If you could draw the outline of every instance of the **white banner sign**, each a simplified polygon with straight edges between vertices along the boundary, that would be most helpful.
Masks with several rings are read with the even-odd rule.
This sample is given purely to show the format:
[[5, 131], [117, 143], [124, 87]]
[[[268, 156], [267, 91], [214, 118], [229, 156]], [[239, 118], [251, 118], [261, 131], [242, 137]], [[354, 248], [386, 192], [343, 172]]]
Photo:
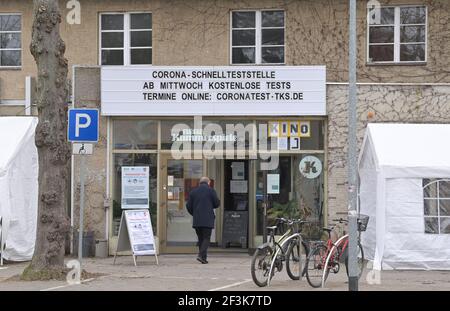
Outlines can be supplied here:
[[149, 167], [122, 167], [122, 209], [137, 209], [141, 208], [148, 209], [149, 207]]
[[101, 88], [102, 114], [108, 116], [139, 116], [148, 115], [159, 116], [202, 115], [276, 115], [317, 116], [326, 115], [326, 66], [238, 66], [216, 67], [160, 67], [154, 66], [136, 67], [119, 66], [115, 67], [101, 67]]

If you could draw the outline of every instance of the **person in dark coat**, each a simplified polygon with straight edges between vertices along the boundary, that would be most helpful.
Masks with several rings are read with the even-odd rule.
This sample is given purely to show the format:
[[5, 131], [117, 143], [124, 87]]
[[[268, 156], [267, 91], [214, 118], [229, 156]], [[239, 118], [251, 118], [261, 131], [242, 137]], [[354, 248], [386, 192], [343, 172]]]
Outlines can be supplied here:
[[211, 233], [215, 223], [215, 215], [214, 210], [220, 206], [220, 201], [215, 190], [210, 187], [210, 179], [207, 177], [202, 177], [200, 180], [199, 186], [194, 189], [190, 192], [188, 201], [186, 207], [188, 211], [193, 217], [193, 227], [195, 230], [198, 237], [198, 242], [199, 252], [197, 260], [203, 264], [207, 264], [207, 252], [210, 242]]

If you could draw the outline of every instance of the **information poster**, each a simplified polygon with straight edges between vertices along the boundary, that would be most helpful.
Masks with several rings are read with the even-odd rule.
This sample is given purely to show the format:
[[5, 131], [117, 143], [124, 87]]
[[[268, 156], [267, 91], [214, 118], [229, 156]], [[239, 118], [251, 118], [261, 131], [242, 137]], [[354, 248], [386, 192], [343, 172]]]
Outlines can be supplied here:
[[231, 180], [230, 183], [230, 193], [235, 194], [244, 194], [248, 193], [248, 184], [247, 180]]
[[[102, 115], [109, 116], [142, 116], [146, 115], [161, 116], [194, 116], [198, 115], [209, 116], [233, 115], [238, 116], [287, 116], [326, 116], [326, 66], [138, 66], [103, 66], [101, 70], [101, 81]], [[279, 132], [275, 129], [270, 133], [274, 136], [283, 129], [284, 136], [289, 130], [285, 120], [284, 129], [277, 125]]]
[[280, 175], [278, 174], [268, 174], [267, 177], [267, 193], [270, 194], [279, 194], [280, 192]]
[[149, 209], [149, 167], [122, 167], [122, 209]]
[[235, 180], [244, 180], [245, 178], [245, 163], [243, 162], [233, 162], [231, 166], [232, 168], [232, 179]]
[[125, 216], [132, 250], [135, 256], [148, 255], [155, 255], [155, 244], [152, 226], [150, 216], [149, 210], [129, 210], [125, 212]]

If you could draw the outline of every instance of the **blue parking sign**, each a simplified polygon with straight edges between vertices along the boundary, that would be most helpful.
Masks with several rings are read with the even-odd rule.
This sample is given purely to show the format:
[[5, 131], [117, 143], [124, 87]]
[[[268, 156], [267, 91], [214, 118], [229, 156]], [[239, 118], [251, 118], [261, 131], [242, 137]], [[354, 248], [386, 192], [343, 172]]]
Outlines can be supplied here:
[[68, 140], [71, 142], [98, 142], [99, 136], [99, 113], [98, 109], [69, 109], [68, 124]]

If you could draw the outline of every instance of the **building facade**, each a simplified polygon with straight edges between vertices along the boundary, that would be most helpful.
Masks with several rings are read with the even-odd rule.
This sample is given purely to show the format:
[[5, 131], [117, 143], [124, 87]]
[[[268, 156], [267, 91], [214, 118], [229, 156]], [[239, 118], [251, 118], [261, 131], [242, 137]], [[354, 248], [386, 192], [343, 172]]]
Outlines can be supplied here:
[[[261, 201], [265, 179], [258, 160], [250, 155], [258, 152], [258, 128], [262, 123], [269, 127], [277, 122], [281, 133], [284, 125], [308, 125], [308, 131], [299, 141], [299, 148], [281, 146], [279, 166], [270, 173], [280, 174], [279, 193], [271, 196], [272, 206], [269, 212], [271, 218], [296, 210], [319, 226], [347, 214], [346, 178], [348, 67], [348, 1], [306, 0], [291, 1], [263, 0], [249, 2], [192, 0], [187, 1], [105, 0], [80, 0], [80, 23], [73, 23], [74, 8], [65, 9], [68, 1], [61, 1], [63, 20], [60, 30], [67, 46], [73, 106], [103, 108], [105, 94], [103, 76], [104, 68], [140, 70], [163, 67], [188, 66], [193, 69], [208, 66], [234, 68], [249, 66], [256, 69], [310, 66], [326, 68], [325, 110], [323, 114], [280, 112], [274, 114], [254, 113], [207, 114], [203, 116], [203, 127], [212, 122], [225, 128], [226, 124], [255, 125], [254, 145], [247, 137], [242, 144], [243, 158], [209, 159], [203, 156], [180, 160], [174, 158], [171, 149], [176, 140], [172, 134], [173, 125], [181, 123], [195, 129], [195, 115], [168, 110], [164, 113], [127, 114], [127, 106], [123, 103], [120, 115], [103, 114], [100, 123], [101, 138], [88, 162], [86, 229], [94, 231], [97, 238], [108, 237], [110, 252], [115, 249], [121, 210], [121, 167], [126, 166], [145, 166], [150, 168], [150, 206], [154, 229], [162, 252], [193, 252], [195, 236], [184, 208], [186, 195], [201, 175], [209, 175], [223, 203], [217, 213], [216, 228], [213, 241], [218, 248], [238, 247], [251, 248], [260, 243], [263, 229]], [[358, 1], [358, 131], [360, 144], [367, 122], [447, 123], [450, 119], [450, 3], [445, 0], [381, 1], [380, 15], [368, 16], [367, 1]], [[31, 39], [32, 7], [23, 1], [10, 0], [0, 3], [0, 115], [22, 115], [35, 113], [33, 98], [36, 67], [28, 47]], [[70, 214], [73, 226], [77, 228], [79, 193], [78, 158], [74, 155], [72, 163], [72, 198]], [[301, 173], [299, 169], [305, 157], [313, 157], [321, 167], [319, 174], [311, 179]], [[238, 231], [243, 238], [238, 241], [228, 240], [234, 229], [229, 220], [230, 215], [242, 215], [243, 219]]]

